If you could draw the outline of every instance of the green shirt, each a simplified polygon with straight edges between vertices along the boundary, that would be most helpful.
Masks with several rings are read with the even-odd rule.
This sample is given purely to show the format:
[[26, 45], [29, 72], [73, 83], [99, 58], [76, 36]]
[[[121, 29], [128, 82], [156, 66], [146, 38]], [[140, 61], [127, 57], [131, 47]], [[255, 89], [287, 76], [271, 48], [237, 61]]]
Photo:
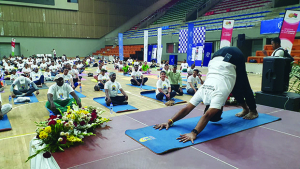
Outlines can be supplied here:
[[180, 84], [180, 87], [182, 87], [182, 80], [181, 73], [179, 72], [174, 73], [173, 71], [170, 71], [165, 74], [167, 75], [169, 80], [171, 84], [175, 85]]
[[147, 71], [149, 68], [149, 66], [147, 65], [143, 65], [142, 68], [143, 71]]
[[128, 64], [127, 66], [123, 66], [122, 70], [126, 73], [128, 72], [129, 68]]

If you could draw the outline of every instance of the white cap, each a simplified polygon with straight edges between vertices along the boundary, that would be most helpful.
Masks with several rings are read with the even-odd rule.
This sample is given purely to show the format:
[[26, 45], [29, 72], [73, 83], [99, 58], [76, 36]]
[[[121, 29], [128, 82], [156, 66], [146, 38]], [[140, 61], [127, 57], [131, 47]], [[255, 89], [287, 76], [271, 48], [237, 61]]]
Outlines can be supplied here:
[[63, 74], [57, 74], [54, 78], [54, 80], [56, 80], [60, 78], [63, 78]]

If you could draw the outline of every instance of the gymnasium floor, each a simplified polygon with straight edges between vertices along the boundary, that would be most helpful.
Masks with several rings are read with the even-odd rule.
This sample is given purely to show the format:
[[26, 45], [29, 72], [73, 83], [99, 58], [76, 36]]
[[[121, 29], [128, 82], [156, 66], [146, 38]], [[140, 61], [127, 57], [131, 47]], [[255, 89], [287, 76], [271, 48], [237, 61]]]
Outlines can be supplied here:
[[[160, 102], [142, 97], [139, 93], [141, 89], [128, 86], [130, 78], [117, 74], [117, 80], [128, 94], [129, 98], [129, 104], [140, 110], [118, 114], [116, 114], [112, 117], [113, 121], [109, 122], [107, 127], [97, 130], [97, 136], [89, 139], [85, 140], [85, 144], [74, 147], [67, 150], [63, 153], [57, 153], [53, 155], [62, 168], [74, 167], [77, 168], [300, 168], [300, 163], [298, 160], [300, 156], [299, 148], [296, 146], [300, 144], [300, 133], [299, 129], [300, 125], [297, 121], [300, 117], [299, 113], [258, 105], [258, 111], [261, 113], [267, 113], [282, 118], [283, 120], [251, 129], [228, 136], [186, 148], [163, 155], [157, 155], [148, 150], [125, 135], [125, 130], [138, 128], [163, 122], [169, 118], [181, 108], [185, 106], [184, 104], [177, 105], [172, 107], [167, 107]], [[0, 132], [0, 168], [30, 168], [30, 163], [24, 163], [29, 154], [29, 142], [35, 136], [34, 132], [36, 128], [34, 121], [38, 122], [44, 120], [49, 116], [48, 112], [44, 107], [47, 100], [47, 90], [40, 90], [40, 95], [37, 96], [39, 102], [30, 104], [18, 105], [13, 105], [13, 109], [8, 115], [12, 127], [12, 131]], [[88, 80], [83, 81], [83, 94], [88, 97], [82, 99], [83, 105], [90, 105], [103, 107], [92, 100], [97, 97], [105, 96], [104, 92], [94, 92], [92, 78], [83, 77]], [[260, 91], [261, 79], [261, 75], [248, 74], [253, 91]], [[187, 118], [202, 115], [204, 109], [203, 105], [199, 105]], [[9, 90], [9, 86], [5, 86], [5, 91], [2, 95], [3, 104], [8, 103]], [[148, 76], [149, 80], [146, 85], [155, 86], [157, 80], [157, 76]], [[192, 96], [186, 95], [176, 97], [183, 100], [189, 101]], [[102, 116], [111, 117], [108, 108]], [[199, 68], [205, 75], [208, 68]], [[107, 65], [109, 71], [114, 71], [112, 65]], [[96, 68], [92, 68], [89, 72], [95, 73]], [[237, 107], [226, 107], [226, 111]], [[152, 74], [159, 74], [155, 70]]]

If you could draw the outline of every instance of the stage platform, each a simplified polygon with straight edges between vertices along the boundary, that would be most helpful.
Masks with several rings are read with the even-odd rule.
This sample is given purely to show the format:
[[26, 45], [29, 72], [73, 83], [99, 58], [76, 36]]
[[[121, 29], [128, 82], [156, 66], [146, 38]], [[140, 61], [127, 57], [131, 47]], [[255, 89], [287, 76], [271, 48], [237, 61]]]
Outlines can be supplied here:
[[[291, 168], [300, 168], [300, 150], [300, 116], [299, 112], [288, 111], [281, 109], [258, 105], [257, 111], [282, 118], [282, 120], [257, 127], [230, 135], [178, 150], [167, 153], [163, 155], [157, 155], [124, 134], [127, 129], [134, 129], [157, 124], [164, 122], [186, 105], [176, 105], [176, 106], [157, 109], [114, 117], [105, 127], [96, 130], [97, 136], [93, 136], [83, 139], [85, 143], [65, 150], [65, 152], [61, 152], [53, 153], [55, 160], [62, 169], [66, 168], [99, 169], [110, 169], [125, 168], [136, 169], [147, 168], [164, 169], [168, 168], [177, 169], [187, 168], [192, 169], [206, 168], [223, 169], [237, 168], [250, 169], [270, 168], [274, 169]], [[200, 105], [184, 118], [189, 118], [203, 115], [204, 105]], [[223, 111], [239, 108], [234, 106], [226, 106]]]

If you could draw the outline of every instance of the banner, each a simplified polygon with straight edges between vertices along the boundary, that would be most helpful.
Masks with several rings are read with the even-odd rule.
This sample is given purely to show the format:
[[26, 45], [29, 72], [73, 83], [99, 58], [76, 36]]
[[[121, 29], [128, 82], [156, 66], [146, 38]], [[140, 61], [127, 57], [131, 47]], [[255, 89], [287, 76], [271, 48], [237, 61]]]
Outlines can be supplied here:
[[231, 46], [232, 35], [234, 23], [234, 20], [223, 20], [223, 26], [221, 34], [221, 38], [220, 49], [227, 46]]
[[148, 53], [148, 30], [144, 30], [144, 61], [147, 61]]
[[15, 39], [13, 37], [11, 43], [12, 52], [12, 56], [14, 56], [15, 46]]
[[150, 62], [152, 61], [152, 53], [153, 45], [148, 45], [148, 49], [147, 53], [148, 51], [147, 57], [147, 61]]
[[121, 33], [119, 33], [119, 57], [122, 62], [123, 60], [123, 56], [124, 58], [123, 51], [123, 34]]
[[[181, 53], [187, 53], [188, 34], [188, 29], [181, 29], [179, 33], [179, 45], [178, 52]], [[202, 46], [204, 45], [205, 41], [206, 31], [206, 27], [196, 27], [195, 29], [194, 27], [193, 44], [202, 44]]]
[[[275, 19], [261, 21], [260, 35], [261, 34], [273, 34], [280, 33], [281, 25], [282, 27], [283, 18], [279, 18]], [[297, 32], [300, 32], [300, 23], [297, 29]]]
[[282, 25], [279, 37], [281, 40], [281, 47], [287, 50], [290, 54], [293, 44], [297, 31], [299, 25], [300, 17], [300, 11], [297, 11], [287, 10], [285, 14], [284, 20]]
[[158, 37], [157, 45], [158, 43], [157, 48], [157, 64], [158, 62], [160, 66], [161, 64], [162, 50], [162, 28], [158, 28], [157, 33], [158, 33], [157, 37]]
[[206, 42], [204, 48], [204, 53], [203, 66], [207, 67], [209, 63], [209, 62], [211, 59], [211, 55], [212, 51], [213, 43], [209, 42]]
[[156, 58], [157, 54], [157, 45], [153, 45], [152, 52], [152, 59], [153, 59], [157, 60], [157, 56]]
[[190, 67], [193, 63], [192, 50], [193, 46], [194, 30], [194, 25], [193, 23], [189, 23], [188, 25], [188, 29], [187, 34], [188, 35], [187, 40], [187, 62]]

